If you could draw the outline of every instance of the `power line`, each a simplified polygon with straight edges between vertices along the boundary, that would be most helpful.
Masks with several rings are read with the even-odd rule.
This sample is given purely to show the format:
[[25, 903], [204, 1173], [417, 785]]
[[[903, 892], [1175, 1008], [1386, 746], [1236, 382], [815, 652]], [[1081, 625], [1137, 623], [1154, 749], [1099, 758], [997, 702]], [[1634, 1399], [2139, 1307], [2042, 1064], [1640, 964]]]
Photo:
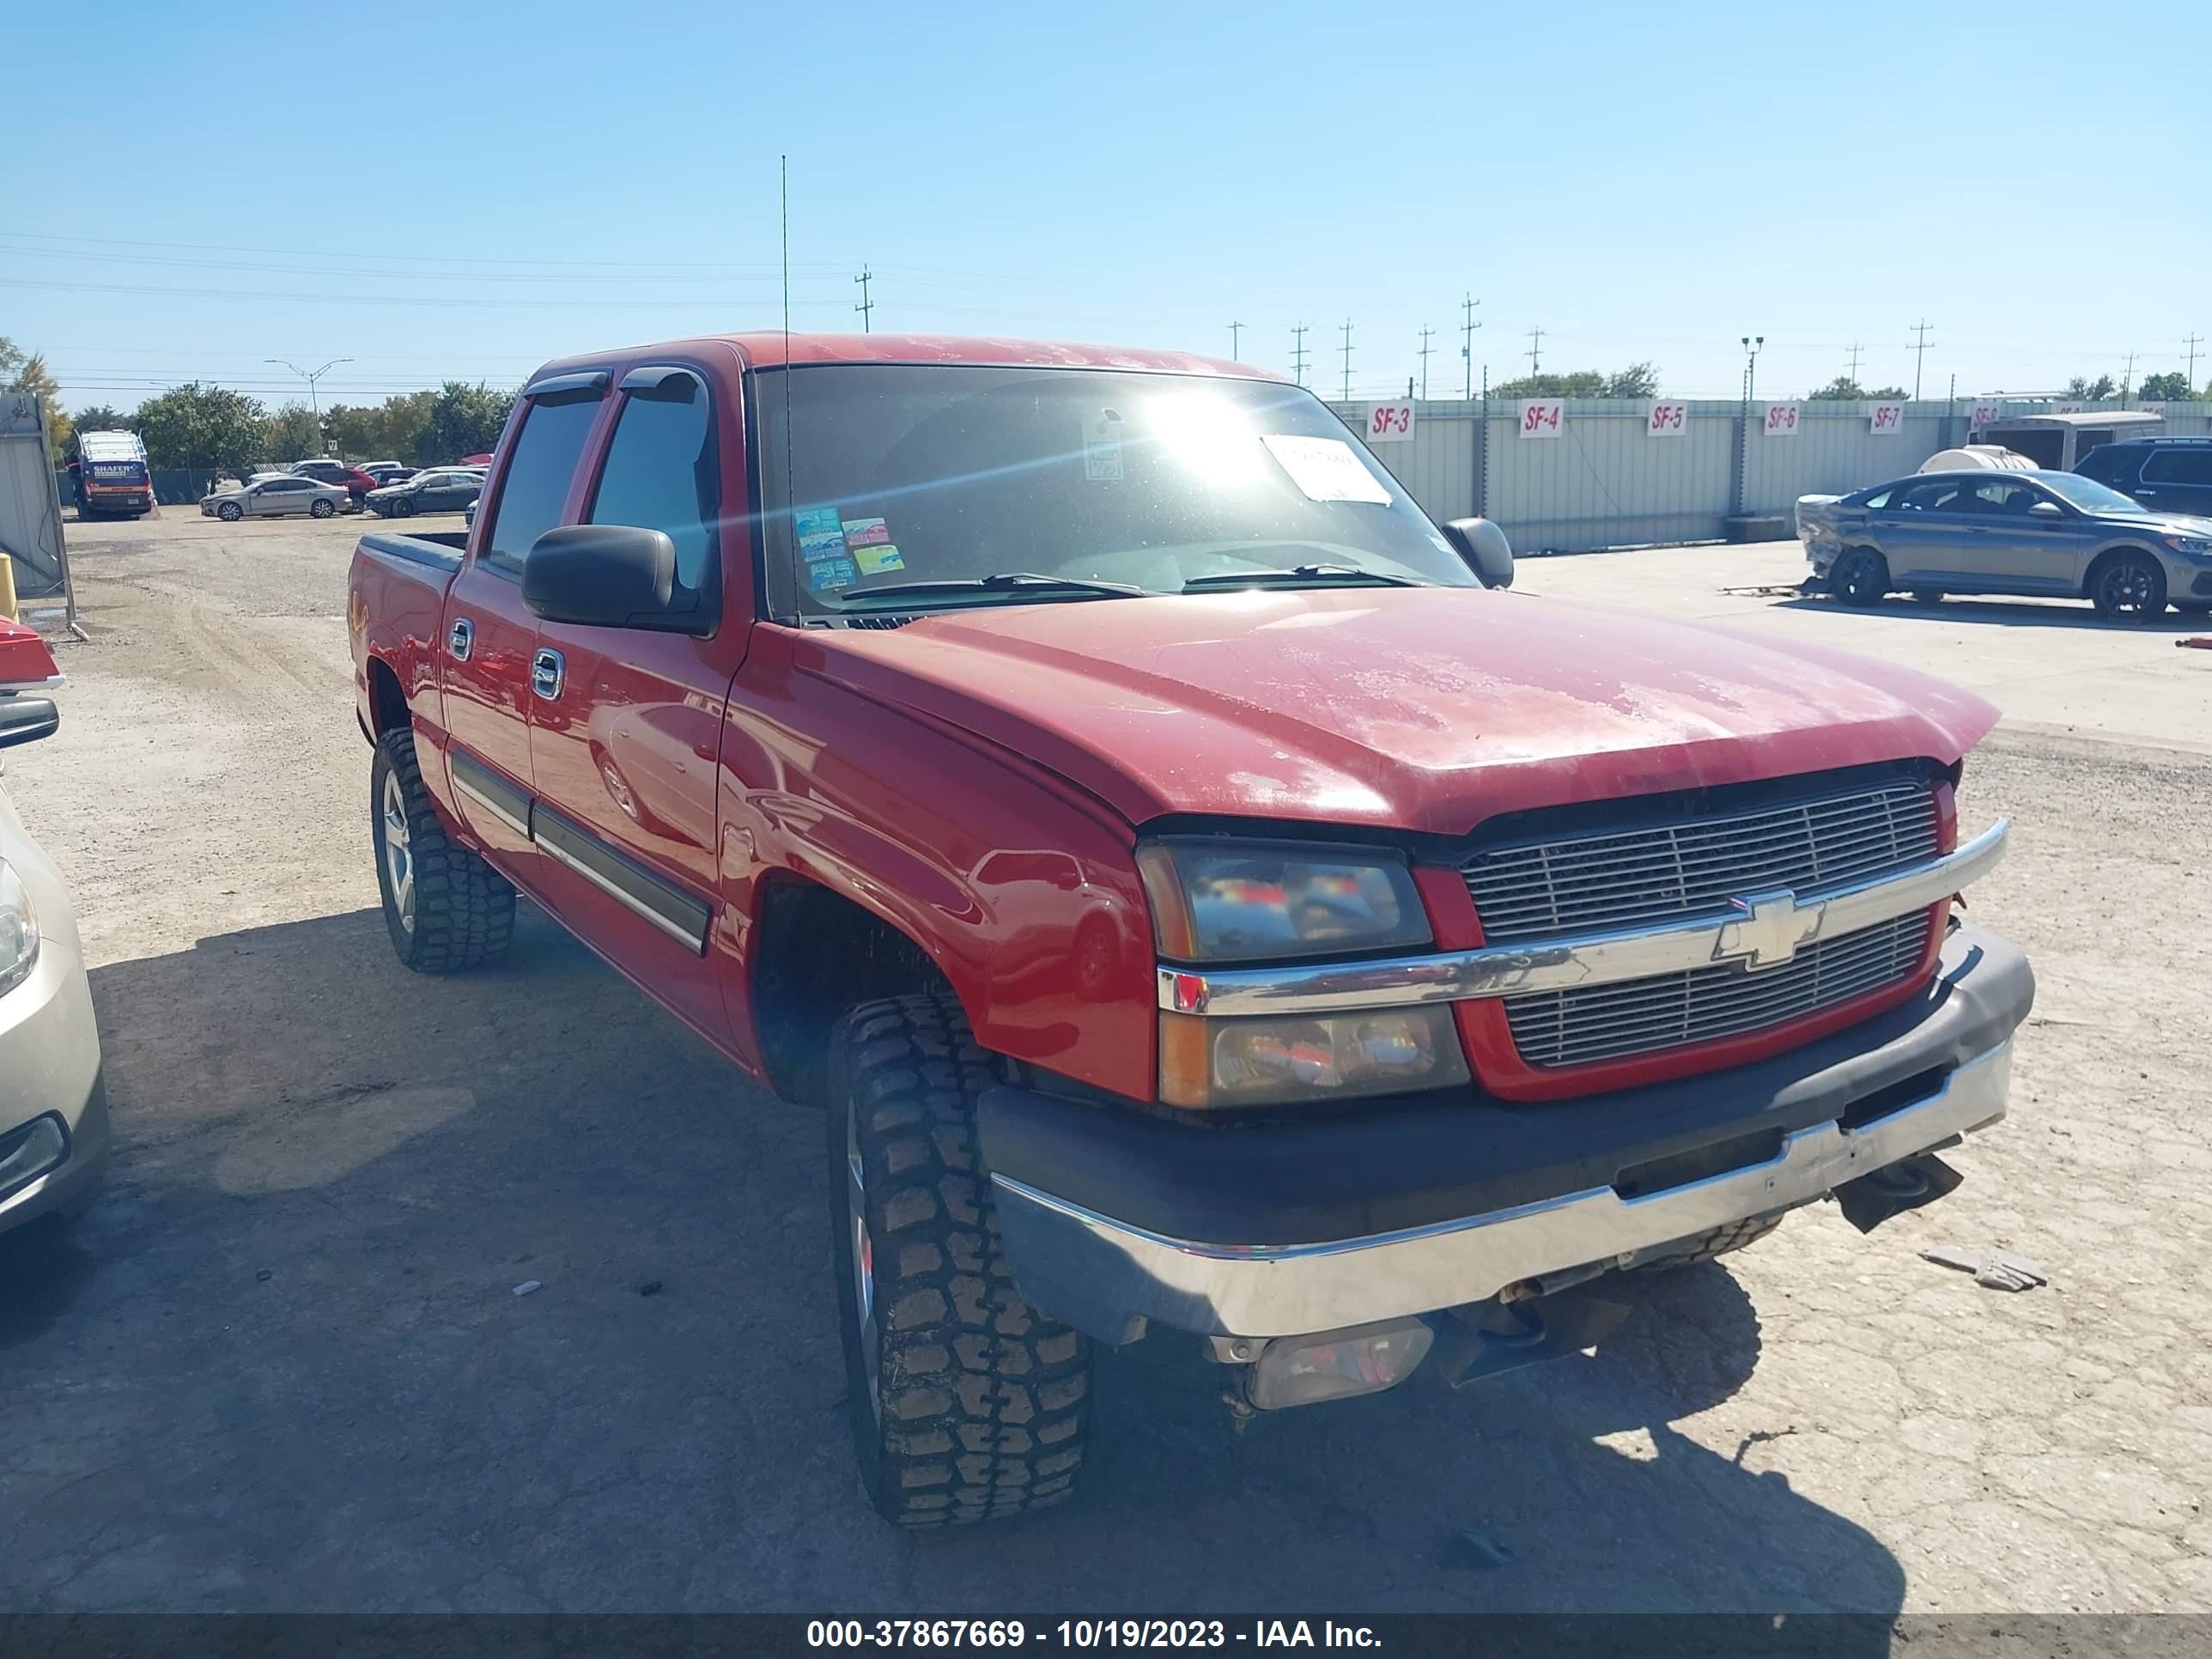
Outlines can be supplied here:
[[1292, 326], [1294, 383], [1304, 386], [1307, 354], [1304, 341], [1309, 326], [1302, 323]]
[[1420, 397], [1425, 402], [1428, 398], [1428, 360], [1432, 351], [1429, 343], [1435, 331], [1431, 326], [1425, 325], [1418, 331], [1420, 344], [1419, 354], [1420, 367]]
[[1351, 360], [1353, 348], [1352, 343], [1352, 323], [1348, 318], [1342, 325], [1343, 386], [1342, 401], [1348, 403], [1351, 399]]
[[1527, 337], [1533, 342], [1528, 354], [1530, 359], [1532, 377], [1540, 372], [1540, 340], [1545, 331], [1541, 327], [1532, 328]]
[[1474, 361], [1472, 357], [1472, 334], [1482, 325], [1473, 317], [1474, 309], [1481, 302], [1473, 297], [1470, 292], [1464, 294], [1462, 307], [1463, 321], [1462, 326], [1463, 339], [1462, 354], [1465, 368], [1463, 398], [1471, 400], [1473, 394]]
[[860, 287], [862, 299], [853, 309], [862, 316], [864, 335], [872, 332], [872, 302], [870, 294], [869, 285], [872, 280], [872, 273], [868, 266], [864, 263], [863, 271], [853, 279]]
[[1922, 380], [1922, 365], [1926, 348], [1926, 336], [1932, 325], [1924, 321], [1911, 325], [1916, 334], [1916, 368], [1913, 397], [1916, 401], [1920, 398]]

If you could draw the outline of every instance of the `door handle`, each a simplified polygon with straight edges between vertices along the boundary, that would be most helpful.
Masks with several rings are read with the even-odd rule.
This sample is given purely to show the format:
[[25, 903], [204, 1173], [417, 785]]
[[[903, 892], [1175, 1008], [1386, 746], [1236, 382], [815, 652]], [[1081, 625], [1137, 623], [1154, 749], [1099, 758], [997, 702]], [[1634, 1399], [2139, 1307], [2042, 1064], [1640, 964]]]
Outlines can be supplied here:
[[473, 639], [473, 623], [469, 618], [455, 618], [450, 627], [447, 640], [447, 650], [453, 659], [462, 662], [469, 660], [472, 651]]
[[560, 651], [542, 648], [533, 656], [532, 670], [532, 690], [539, 698], [549, 701], [556, 700], [561, 696], [565, 677], [565, 661]]

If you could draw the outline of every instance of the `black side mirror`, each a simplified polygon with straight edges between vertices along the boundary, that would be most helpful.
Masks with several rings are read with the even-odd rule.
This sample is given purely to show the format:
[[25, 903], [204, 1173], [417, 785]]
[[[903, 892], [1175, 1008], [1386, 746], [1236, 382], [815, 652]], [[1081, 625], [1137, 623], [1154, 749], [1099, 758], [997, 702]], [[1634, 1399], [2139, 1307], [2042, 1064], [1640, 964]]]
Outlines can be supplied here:
[[61, 718], [57, 706], [51, 699], [0, 695], [0, 750], [40, 740], [57, 733]]
[[526, 607], [543, 620], [556, 623], [681, 632], [702, 631], [704, 620], [695, 610], [672, 610], [677, 554], [670, 537], [658, 530], [618, 526], [574, 526], [553, 529], [537, 538], [526, 556], [521, 579]]
[[1451, 520], [1440, 526], [1445, 537], [1486, 588], [1510, 588], [1513, 580], [1514, 562], [1508, 538], [1501, 527], [1486, 519], [1473, 518]]

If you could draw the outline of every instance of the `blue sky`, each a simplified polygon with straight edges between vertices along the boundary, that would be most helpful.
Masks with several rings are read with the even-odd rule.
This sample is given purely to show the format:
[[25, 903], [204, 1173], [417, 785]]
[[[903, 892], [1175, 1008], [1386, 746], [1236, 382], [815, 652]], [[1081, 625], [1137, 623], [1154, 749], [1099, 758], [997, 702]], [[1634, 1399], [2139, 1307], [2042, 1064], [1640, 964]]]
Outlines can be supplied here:
[[2116, 27], [2079, 5], [1544, 4], [894, 6], [392, 3], [309, 14], [250, 0], [111, 0], [99, 8], [13, 5], [0, 20], [11, 114], [0, 179], [0, 332], [49, 355], [71, 404], [133, 404], [152, 387], [194, 376], [289, 397], [266, 358], [355, 360], [325, 380], [325, 400], [362, 400], [453, 376], [515, 383], [543, 358], [596, 346], [779, 323], [777, 155], [790, 154], [793, 326], [856, 327], [854, 273], [871, 266], [877, 328], [1101, 339], [1228, 354], [1235, 319], [1246, 360], [1289, 368], [1292, 324], [1309, 324], [1310, 384], [1341, 391], [1341, 324], [1352, 322], [1354, 396], [1402, 391], [1431, 325], [1430, 391], [1457, 392], [1462, 296], [1480, 297], [1474, 359], [1500, 380], [1524, 369], [1534, 327], [1547, 368], [1655, 362], [1670, 394], [1735, 396], [1744, 333], [1764, 333], [1760, 394], [1800, 392], [1840, 373], [1858, 342], [1863, 382], [1913, 382], [1911, 324], [1929, 320], [1928, 394], [2055, 387], [2070, 375], [2183, 368], [2185, 335], [2212, 332], [2212, 208], [2199, 178], [2212, 142], [2212, 6], [2145, 0]]

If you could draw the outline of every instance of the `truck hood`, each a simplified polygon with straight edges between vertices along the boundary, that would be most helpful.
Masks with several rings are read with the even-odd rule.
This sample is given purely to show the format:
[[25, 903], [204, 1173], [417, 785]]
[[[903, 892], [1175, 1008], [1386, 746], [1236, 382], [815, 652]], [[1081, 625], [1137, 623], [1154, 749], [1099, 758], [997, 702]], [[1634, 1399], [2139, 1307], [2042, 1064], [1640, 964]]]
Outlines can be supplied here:
[[968, 732], [1051, 769], [1139, 825], [1170, 814], [1275, 818], [1455, 835], [1499, 812], [1919, 757], [1954, 763], [1995, 724], [1997, 711], [1982, 699], [1915, 672], [1808, 643], [1787, 647], [1733, 631], [1486, 590], [1425, 588], [1243, 593], [1009, 606], [926, 617], [892, 630], [812, 630], [793, 637], [793, 666]]

